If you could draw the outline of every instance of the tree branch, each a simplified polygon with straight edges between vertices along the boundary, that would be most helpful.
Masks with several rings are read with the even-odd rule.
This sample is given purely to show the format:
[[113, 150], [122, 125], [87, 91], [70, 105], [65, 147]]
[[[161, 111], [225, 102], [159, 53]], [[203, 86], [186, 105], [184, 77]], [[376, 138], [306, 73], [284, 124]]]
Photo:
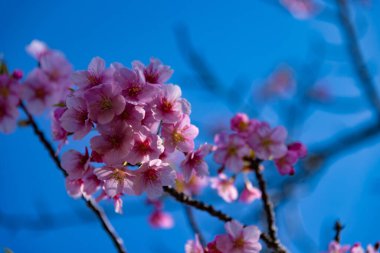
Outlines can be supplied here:
[[[110, 222], [108, 218], [100, 206], [96, 202], [92, 197], [87, 198], [82, 195], [82, 199], [86, 204], [92, 211], [94, 213], [101, 223], [103, 228], [106, 232], [111, 238], [113, 242], [119, 253], [127, 253], [122, 240], [117, 233]], [[29, 122], [35, 133], [38, 137], [40, 141], [48, 151], [50, 156], [53, 160], [58, 168], [63, 174], [66, 178], [68, 176], [67, 172], [63, 168], [60, 161], [59, 157], [55, 153], [54, 149], [51, 143], [47, 139], [44, 134], [39, 128], [34, 119], [34, 118], [23, 103], [24, 102], [20, 102], [20, 108], [23, 110], [27, 117]]]
[[341, 237], [341, 232], [344, 228], [344, 226], [339, 222], [341, 221], [337, 220], [334, 226], [335, 233], [334, 240], [338, 243], [340, 243]]

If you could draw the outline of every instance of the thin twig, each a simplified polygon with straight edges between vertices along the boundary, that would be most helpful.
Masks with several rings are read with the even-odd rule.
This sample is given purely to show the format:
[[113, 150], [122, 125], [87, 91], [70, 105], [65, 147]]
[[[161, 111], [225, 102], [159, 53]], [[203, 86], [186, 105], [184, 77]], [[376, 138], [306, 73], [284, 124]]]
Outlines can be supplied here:
[[206, 241], [202, 233], [202, 232], [197, 223], [191, 206], [186, 205], [184, 206], [185, 210], [185, 213], [189, 222], [189, 224], [192, 229], [194, 234], [197, 234], [200, 242], [203, 247], [207, 246], [206, 245]]
[[361, 83], [364, 90], [365, 94], [376, 113], [377, 117], [380, 118], [380, 99], [374, 82], [364, 61], [364, 58], [361, 51], [357, 35], [353, 24], [350, 18], [350, 13], [348, 4], [347, 0], [336, 0], [338, 8], [338, 12], [340, 21], [345, 34], [347, 39], [347, 46], [348, 50], [355, 72]]
[[[86, 202], [87, 205], [93, 212], [97, 217], [101, 223], [103, 228], [106, 232], [111, 238], [113, 242], [119, 253], [125, 253], [127, 252], [124, 246], [121, 238], [120, 238], [110, 222], [108, 218], [100, 206], [96, 202], [93, 198], [89, 197], [89, 198], [82, 196], [82, 200]], [[23, 103], [21, 102], [19, 107], [23, 110], [27, 117], [29, 122], [35, 133], [38, 137], [40, 141], [48, 151], [50, 156], [53, 160], [58, 168], [63, 174], [66, 178], [68, 176], [67, 172], [62, 168], [60, 160], [58, 156], [56, 156], [55, 151], [51, 143], [47, 139], [44, 134], [39, 128], [34, 119], [34, 118]]]
[[275, 222], [275, 215], [272, 202], [270, 201], [269, 196], [267, 191], [266, 182], [260, 170], [259, 162], [257, 161], [252, 161], [251, 164], [251, 168], [255, 173], [256, 177], [258, 181], [259, 187], [262, 194], [262, 199], [264, 207], [264, 210], [266, 214], [268, 229], [268, 233], [271, 240], [276, 246], [277, 253], [278, 252], [287, 252], [287, 251], [283, 245], [282, 245], [277, 236], [277, 230]]
[[[179, 202], [195, 208], [206, 212], [212, 216], [215, 217], [224, 222], [228, 222], [233, 220], [233, 218], [219, 210], [216, 210], [213, 206], [209, 205], [197, 200], [195, 200], [183, 193], [177, 191], [173, 188], [164, 185], [163, 189], [164, 191], [175, 199]], [[260, 239], [264, 241], [269, 248], [276, 249], [277, 245], [277, 244], [273, 243], [269, 236], [265, 233], [261, 233], [260, 238]], [[278, 251], [276, 252], [282, 253], [286, 253], [286, 251]]]
[[338, 243], [340, 243], [341, 237], [341, 232], [344, 228], [344, 225], [341, 224], [339, 220], [338, 219], [335, 223], [334, 227], [335, 233], [334, 240]]

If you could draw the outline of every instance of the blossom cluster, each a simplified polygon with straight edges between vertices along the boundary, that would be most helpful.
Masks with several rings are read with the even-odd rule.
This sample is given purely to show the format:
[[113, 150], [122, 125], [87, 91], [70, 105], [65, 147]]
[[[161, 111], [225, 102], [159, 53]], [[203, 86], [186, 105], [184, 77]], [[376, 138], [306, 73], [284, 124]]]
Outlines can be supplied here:
[[259, 242], [260, 234], [260, 230], [255, 226], [247, 226], [245, 227], [237, 221], [234, 220], [226, 223], [225, 226], [226, 234], [218, 235], [215, 238], [212, 242], [208, 243], [206, 248], [204, 249], [201, 244], [197, 235], [196, 234], [195, 240], [190, 240], [186, 243], [185, 248], [185, 253], [230, 253], [234, 252], [245, 253], [256, 253], [261, 251], [262, 247]]
[[379, 247], [380, 245], [378, 243], [374, 245], [366, 245], [368, 246], [364, 249], [360, 243], [356, 243], [351, 246], [349, 245], [341, 245], [337, 242], [336, 241], [332, 241], [329, 245], [328, 250], [326, 253], [379, 253]]

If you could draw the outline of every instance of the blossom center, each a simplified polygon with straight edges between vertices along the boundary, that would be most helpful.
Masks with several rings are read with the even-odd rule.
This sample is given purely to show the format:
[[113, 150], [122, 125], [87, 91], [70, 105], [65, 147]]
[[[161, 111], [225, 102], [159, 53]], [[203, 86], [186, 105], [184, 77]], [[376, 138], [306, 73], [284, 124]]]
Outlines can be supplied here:
[[156, 170], [154, 169], [150, 169], [146, 171], [145, 170], [144, 176], [147, 181], [156, 181], [158, 178], [158, 174]]
[[183, 142], [185, 139], [182, 134], [176, 131], [176, 132], [173, 133], [172, 138], [175, 144], [176, 143]]
[[150, 150], [151, 152], [150, 142], [147, 138], [145, 141], [139, 143], [138, 148], [139, 152], [143, 154], [145, 154], [149, 152]]
[[269, 148], [273, 143], [271, 139], [267, 138], [265, 140], [264, 138], [261, 142], [261, 143], [264, 148]]
[[165, 112], [169, 112], [171, 111], [173, 106], [171, 102], [169, 102], [165, 97], [162, 102], [162, 110]]
[[238, 248], [239, 249], [244, 247], [245, 242], [243, 237], [241, 236], [235, 240], [234, 243], [234, 248]]
[[106, 99], [103, 99], [100, 106], [103, 111], [112, 109], [112, 101], [108, 98], [104, 98]]
[[233, 147], [229, 147], [227, 151], [228, 155], [232, 156], [237, 154], [238, 149], [236, 147], [232, 146]]
[[133, 97], [137, 97], [141, 91], [142, 89], [141, 87], [135, 86], [134, 87], [130, 87], [127, 92], [128, 92], [128, 96]]
[[111, 176], [111, 178], [116, 180], [119, 181], [119, 182], [124, 180], [126, 176], [126, 173], [122, 170], [116, 168], [112, 173]]
[[38, 99], [44, 99], [46, 97], [47, 93], [43, 87], [38, 87], [40, 88], [36, 88], [35, 91], [35, 97]]
[[10, 92], [8, 88], [6, 87], [1, 87], [0, 90], [0, 95], [3, 97], [7, 98]]

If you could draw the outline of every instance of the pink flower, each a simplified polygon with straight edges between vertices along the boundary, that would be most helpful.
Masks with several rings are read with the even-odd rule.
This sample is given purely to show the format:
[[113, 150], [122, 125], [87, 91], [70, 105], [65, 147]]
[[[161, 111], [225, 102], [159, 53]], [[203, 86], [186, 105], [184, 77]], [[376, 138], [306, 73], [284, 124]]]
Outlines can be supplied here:
[[0, 100], [0, 132], [6, 133], [6, 134], [10, 133], [14, 131], [17, 125], [17, 120], [19, 113], [16, 105], [10, 105], [8, 102]]
[[161, 120], [165, 123], [174, 123], [181, 119], [183, 113], [190, 114], [190, 107], [189, 103], [185, 100], [180, 98], [181, 96], [181, 90], [179, 86], [170, 84], [162, 87], [162, 91], [160, 95], [156, 98], [155, 105], [152, 109], [154, 114], [153, 115], [156, 120]]
[[161, 211], [163, 210], [157, 209], [156, 210], [155, 209], [151, 215], [150, 214], [149, 221], [150, 225], [154, 227], [155, 228], [169, 229], [173, 227], [174, 225], [174, 221], [172, 216], [168, 213]]
[[204, 250], [199, 240], [199, 238], [197, 234], [195, 236], [195, 240], [191, 240], [187, 241], [187, 242], [185, 246], [185, 253], [204, 253]]
[[139, 131], [134, 133], [134, 145], [129, 153], [127, 157], [128, 162], [134, 165], [138, 163], [144, 163], [149, 161], [155, 159], [159, 158], [159, 155], [164, 151], [164, 147], [161, 138], [157, 135], [150, 132], [148, 128], [142, 127]]
[[162, 137], [164, 138], [164, 142], [165, 150], [169, 152], [173, 152], [176, 148], [183, 152], [191, 152], [194, 148], [194, 139], [198, 134], [199, 131], [198, 128], [190, 124], [190, 119], [188, 115], [184, 114], [181, 120], [174, 124], [162, 124]]
[[316, 14], [319, 10], [318, 6], [314, 2], [314, 0], [280, 0], [280, 2], [283, 6], [289, 10], [289, 11], [295, 18], [300, 19], [306, 19], [310, 18]]
[[257, 253], [261, 251], [262, 247], [259, 242], [260, 236], [260, 230], [255, 226], [249, 226], [245, 227], [237, 221], [234, 220], [226, 223], [225, 226], [227, 233], [226, 235], [222, 235], [218, 237], [216, 243], [217, 247], [221, 252], [226, 253]]
[[188, 181], [185, 181], [183, 176], [181, 173], [177, 173], [176, 186], [176, 190], [180, 192], [182, 192], [189, 196], [198, 195], [200, 194], [203, 189], [207, 186], [208, 182], [208, 178], [206, 177], [199, 177], [194, 174], [191, 177]]
[[127, 102], [123, 112], [114, 119], [115, 120], [119, 120], [125, 122], [130, 125], [131, 125], [133, 129], [137, 130], [141, 128], [142, 122], [145, 116], [145, 111], [143, 106], [135, 105], [128, 103]]
[[261, 192], [258, 188], [254, 187], [251, 183], [247, 183], [246, 182], [245, 187], [241, 194], [239, 198], [240, 201], [247, 204], [252, 203], [254, 200], [262, 198], [261, 197]]
[[66, 177], [66, 188], [67, 192], [70, 196], [74, 198], [78, 198], [82, 196], [82, 195], [89, 196], [96, 192], [99, 186], [100, 186], [100, 182], [97, 178], [93, 173], [93, 167], [90, 166], [82, 177], [75, 179], [71, 178], [70, 176]]
[[87, 103], [87, 107], [89, 112], [89, 118], [96, 122], [100, 124], [104, 124], [108, 123], [117, 115], [121, 114], [124, 110], [126, 103], [124, 97], [120, 94], [120, 90], [116, 86], [109, 84], [102, 84], [104, 85], [97, 86], [87, 91], [84, 95]]
[[135, 70], [131, 70], [127, 68], [120, 68], [116, 70], [114, 75], [116, 83], [121, 87], [123, 91], [123, 95], [126, 101], [132, 104], [142, 104], [150, 102], [154, 97], [156, 91], [155, 87], [145, 82], [145, 78], [141, 71]]
[[125, 123], [121, 122], [117, 122], [111, 125], [98, 126], [98, 129], [101, 134], [102, 135], [93, 137], [90, 141], [92, 150], [102, 157], [102, 159], [105, 163], [112, 164], [121, 164], [126, 161], [127, 156], [133, 145], [134, 140], [133, 137], [133, 131], [131, 127]]
[[204, 177], [209, 175], [208, 168], [208, 166], [204, 159], [212, 150], [213, 146], [206, 143], [206, 144], [201, 145], [198, 150], [187, 153], [186, 157], [185, 158], [181, 163], [181, 167], [183, 171], [184, 179], [188, 182], [193, 174], [197, 175], [199, 177]]
[[285, 141], [287, 136], [287, 132], [285, 128], [280, 126], [273, 129], [270, 128], [269, 124], [265, 122], [261, 122], [257, 128], [248, 139], [248, 143], [254, 151], [256, 156], [260, 159], [265, 160], [276, 159], [281, 157], [285, 155], [287, 151], [287, 146], [285, 145]]
[[44, 42], [38, 40], [34, 40], [26, 47], [26, 51], [33, 57], [37, 60], [38, 60], [45, 54], [49, 52], [49, 48], [48, 47]]
[[133, 195], [134, 193], [133, 188], [133, 184], [134, 176], [132, 172], [126, 168], [121, 166], [117, 167], [111, 166], [104, 166], [101, 168], [95, 168], [94, 172], [98, 179], [104, 182], [104, 190], [108, 196], [112, 198], [119, 195], [124, 194], [128, 194]]
[[75, 150], [69, 150], [62, 155], [61, 164], [62, 168], [68, 173], [68, 177], [71, 179], [79, 179], [83, 177], [87, 172], [90, 166], [90, 159], [88, 151], [87, 147], [84, 155], [79, 152]]
[[20, 86], [17, 80], [14, 78], [6, 74], [1, 74], [0, 77], [0, 100], [9, 104], [10, 105], [17, 106], [19, 102]]
[[297, 153], [298, 158], [304, 158], [307, 154], [307, 149], [305, 145], [299, 142], [295, 142], [288, 145], [288, 150], [295, 152]]
[[215, 240], [207, 244], [207, 251], [205, 252], [210, 253], [222, 253], [217, 247], [217, 242], [218, 238], [222, 235], [217, 235], [215, 239], [213, 239]]
[[88, 118], [88, 114], [86, 102], [83, 98], [72, 95], [66, 98], [66, 102], [67, 110], [65, 111], [60, 119], [62, 128], [69, 132], [74, 134], [73, 138], [76, 140], [82, 139], [85, 136], [90, 132], [93, 126], [92, 120]]
[[254, 120], [250, 120], [246, 114], [242, 113], [237, 113], [231, 120], [230, 124], [231, 130], [236, 131], [240, 135], [244, 137], [248, 136], [251, 133], [255, 130], [255, 128], [259, 123], [258, 121]]
[[113, 74], [111, 69], [106, 69], [105, 65], [105, 61], [102, 58], [98, 57], [94, 57], [91, 61], [88, 66], [88, 70], [75, 72], [72, 76], [72, 81], [82, 89], [87, 89], [103, 84], [111, 84], [113, 79], [112, 78], [112, 74]]
[[50, 107], [59, 101], [57, 92], [51, 84], [46, 75], [39, 69], [35, 69], [30, 73], [25, 82], [23, 86], [22, 94], [22, 98], [27, 101], [27, 106], [29, 110], [32, 114], [41, 114], [46, 108]]
[[298, 156], [296, 152], [292, 151], [288, 151], [284, 156], [278, 159], [275, 159], [275, 164], [278, 170], [281, 175], [293, 175], [295, 172], [294, 166], [298, 160]]
[[57, 51], [52, 51], [47, 54], [42, 55], [40, 59], [40, 68], [47, 76], [49, 81], [54, 85], [61, 86], [59, 90], [62, 91], [70, 87], [70, 79], [72, 72], [72, 67], [70, 63], [66, 59], [63, 54]]
[[243, 157], [250, 155], [250, 150], [246, 144], [245, 140], [239, 136], [235, 134], [228, 135], [227, 133], [222, 133], [215, 136], [215, 143], [217, 147], [214, 154], [214, 158], [215, 162], [223, 165], [230, 169], [234, 172], [239, 172], [243, 169], [244, 165]]
[[221, 173], [217, 176], [219, 177], [211, 178], [210, 180], [211, 184], [211, 188], [216, 189], [219, 196], [221, 197], [228, 203], [235, 201], [238, 197], [238, 192], [234, 184], [234, 179], [228, 179], [226, 175]]
[[150, 63], [147, 67], [142, 63], [139, 61], [134, 61], [132, 64], [135, 69], [137, 69], [143, 73], [145, 77], [146, 82], [152, 84], [163, 84], [170, 78], [173, 73], [173, 70], [168, 66], [162, 64], [160, 60], [153, 58], [150, 59]]
[[163, 163], [160, 159], [155, 159], [143, 164], [137, 171], [135, 171], [136, 178], [134, 181], [134, 190], [136, 194], [140, 195], [144, 191], [146, 191], [149, 198], [151, 199], [155, 199], [161, 196], [163, 192], [162, 186], [171, 186], [175, 183], [176, 173], [167, 163]]
[[[266, 81], [260, 95], [266, 99], [270, 99], [278, 96], [280, 97], [284, 97], [290, 94], [293, 89], [295, 88], [296, 82], [294, 74], [294, 70], [287, 64], [283, 64], [275, 69], [268, 79]], [[297, 0], [289, 0], [291, 1], [299, 1]]]
[[367, 253], [379, 253], [378, 246], [367, 245]]
[[351, 247], [350, 252], [351, 253], [365, 253], [365, 251], [362, 247], [360, 243], [356, 243]]
[[60, 149], [67, 141], [68, 132], [63, 128], [60, 120], [62, 116], [67, 109], [68, 108], [62, 107], [58, 107], [54, 109], [52, 117], [52, 130], [53, 138], [55, 141], [59, 141], [59, 145], [58, 150], [60, 150]]
[[116, 197], [113, 197], [114, 201], [114, 209], [116, 213], [121, 214], [122, 214], [123, 210], [122, 212], [123, 203], [122, 199], [118, 196], [114, 196]]
[[335, 241], [331, 241], [329, 245], [328, 252], [326, 253], [346, 253], [350, 248], [350, 246], [348, 245], [343, 245], [343, 246], [339, 244], [339, 243]]

